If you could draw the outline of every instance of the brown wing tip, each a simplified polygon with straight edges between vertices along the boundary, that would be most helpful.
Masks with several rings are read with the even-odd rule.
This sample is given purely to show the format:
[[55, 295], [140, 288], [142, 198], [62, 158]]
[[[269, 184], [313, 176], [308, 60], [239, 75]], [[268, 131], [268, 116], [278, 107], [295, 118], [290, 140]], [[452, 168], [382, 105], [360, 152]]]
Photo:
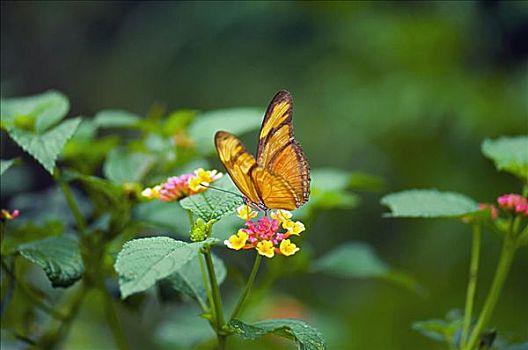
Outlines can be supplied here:
[[282, 89], [278, 91], [272, 99], [273, 102], [278, 102], [286, 100], [291, 101], [292, 99], [291, 93], [286, 90]]

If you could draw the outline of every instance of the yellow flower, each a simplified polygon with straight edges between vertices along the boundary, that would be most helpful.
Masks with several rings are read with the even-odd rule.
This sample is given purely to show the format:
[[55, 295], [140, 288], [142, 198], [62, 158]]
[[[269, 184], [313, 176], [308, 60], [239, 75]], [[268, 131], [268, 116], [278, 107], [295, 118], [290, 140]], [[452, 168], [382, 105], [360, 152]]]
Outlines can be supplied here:
[[281, 209], [279, 209], [275, 212], [272, 212], [270, 216], [271, 216], [271, 218], [283, 223], [290, 220], [292, 218], [292, 214], [290, 211]]
[[299, 221], [294, 222], [292, 221], [285, 221], [282, 223], [282, 227], [287, 230], [287, 233], [291, 235], [298, 235], [305, 230], [305, 227], [303, 223]]
[[152, 188], [148, 188], [144, 189], [141, 193], [142, 196], [148, 199], [158, 199], [160, 198], [160, 194], [161, 186], [158, 185]]
[[[203, 190], [207, 188], [201, 185], [205, 182], [198, 177], [194, 177], [189, 180], [189, 185], [188, 185], [191, 190], [195, 192], [198, 192]], [[208, 186], [208, 183], [207, 184]]]
[[[202, 168], [198, 168], [198, 169], [194, 171], [195, 176], [189, 182], [189, 188], [193, 191], [197, 192], [205, 189], [207, 185], [208, 185], [223, 176], [216, 170], [207, 171]], [[201, 185], [205, 184], [206, 186]]]
[[273, 257], [275, 253], [275, 249], [273, 243], [270, 241], [265, 240], [258, 243], [256, 248], [259, 254], [265, 256], [269, 258]]
[[288, 239], [284, 239], [286, 240], [281, 241], [280, 246], [279, 248], [281, 253], [286, 256], [289, 256], [295, 254], [299, 249], [297, 246]]
[[258, 214], [257, 212], [252, 210], [249, 205], [243, 205], [237, 208], [238, 215], [242, 220], [247, 221], [248, 221], [256, 217]]
[[239, 250], [244, 247], [248, 238], [248, 234], [243, 231], [240, 229], [237, 233], [237, 234], [230, 236], [229, 239], [224, 241], [224, 244], [228, 247], [232, 249]]

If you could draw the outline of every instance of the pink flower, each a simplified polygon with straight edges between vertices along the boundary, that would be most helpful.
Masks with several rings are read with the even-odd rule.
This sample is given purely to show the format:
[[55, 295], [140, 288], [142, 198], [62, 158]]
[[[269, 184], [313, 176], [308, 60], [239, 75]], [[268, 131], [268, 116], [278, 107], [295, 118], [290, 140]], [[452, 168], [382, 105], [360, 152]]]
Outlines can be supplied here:
[[[288, 256], [295, 254], [300, 249], [287, 238], [292, 235], [298, 235], [300, 234], [288, 229], [286, 232], [279, 232], [280, 228], [287, 229], [281, 223], [280, 218], [273, 212], [271, 218], [266, 216], [259, 219], [255, 222], [250, 219], [245, 221], [245, 228], [240, 229], [238, 233], [230, 237], [225, 243], [229, 248], [238, 250], [241, 249], [256, 249], [259, 254], [270, 258], [277, 254]], [[244, 244], [242, 247], [241, 240], [242, 235]]]
[[3, 221], [9, 220], [13, 220], [17, 218], [18, 217], [20, 213], [18, 209], [15, 209], [11, 212], [5, 209], [1, 209], [0, 214], [0, 219]]
[[494, 205], [487, 203], [479, 203], [479, 208], [481, 211], [488, 210], [489, 208], [491, 219], [493, 220], [497, 219], [498, 215], [498, 209]]
[[523, 214], [524, 216], [528, 216], [528, 199], [518, 194], [507, 194], [500, 196], [497, 200], [500, 208], [507, 210], [512, 211], [519, 214]]

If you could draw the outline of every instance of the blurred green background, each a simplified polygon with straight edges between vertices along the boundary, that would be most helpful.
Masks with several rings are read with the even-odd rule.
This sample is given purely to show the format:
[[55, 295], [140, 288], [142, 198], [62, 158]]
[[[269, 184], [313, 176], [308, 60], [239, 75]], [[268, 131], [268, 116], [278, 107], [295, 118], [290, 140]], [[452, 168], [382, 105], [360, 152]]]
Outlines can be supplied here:
[[[450, 309], [463, 307], [468, 266], [470, 237], [468, 228], [454, 221], [396, 220], [383, 219], [379, 198], [387, 192], [410, 188], [432, 188], [461, 192], [483, 202], [490, 202], [504, 192], [520, 192], [520, 183], [510, 175], [497, 173], [490, 161], [481, 156], [479, 143], [485, 138], [528, 133], [528, 2], [260, 2], [1, 2], [1, 73], [2, 97], [29, 95], [56, 88], [70, 98], [72, 115], [91, 115], [103, 108], [120, 108], [144, 115], [154, 108], [190, 108], [202, 110], [243, 106], [265, 107], [276, 91], [287, 88], [295, 100], [295, 130], [313, 168], [334, 167], [382, 176], [387, 182], [385, 192], [360, 194], [361, 202], [355, 209], [325, 212], [308, 231], [307, 239], [317, 256], [346, 241], [358, 240], [370, 243], [384, 260], [414, 276], [428, 292], [421, 296], [383, 281], [341, 280], [309, 276], [290, 276], [277, 283], [276, 292], [294, 299], [304, 318], [319, 328], [328, 339], [330, 349], [439, 349], [443, 348], [411, 330], [412, 321], [443, 317]], [[519, 253], [492, 322], [501, 334], [514, 340], [528, 340], [528, 255], [525, 248]], [[112, 340], [104, 324], [98, 324], [97, 300], [91, 301], [95, 308], [85, 308], [74, 326], [64, 349], [112, 348]], [[484, 234], [481, 286], [489, 285], [501, 241], [491, 231]], [[153, 336], [148, 316], [123, 312], [126, 325], [137, 338]], [[21, 189], [34, 190], [47, 187], [51, 181], [36, 165], [29, 177], [20, 182]], [[22, 155], [18, 149], [2, 140], [8, 158]], [[477, 295], [477, 305], [481, 305], [485, 294]], [[255, 144], [255, 134], [244, 140]]]

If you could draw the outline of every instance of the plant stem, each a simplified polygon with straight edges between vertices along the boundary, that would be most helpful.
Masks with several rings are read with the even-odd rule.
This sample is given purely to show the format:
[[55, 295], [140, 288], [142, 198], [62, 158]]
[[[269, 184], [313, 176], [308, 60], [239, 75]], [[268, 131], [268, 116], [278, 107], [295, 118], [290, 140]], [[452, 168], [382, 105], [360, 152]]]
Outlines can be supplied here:
[[55, 179], [64, 195], [68, 205], [75, 219], [76, 223], [81, 235], [86, 236], [86, 226], [87, 228], [86, 222], [78, 206], [74, 196], [72, 192], [71, 188], [68, 183], [63, 181], [59, 183], [58, 176], [58, 169], [56, 169], [56, 174]]
[[477, 323], [472, 332], [469, 340], [464, 348], [466, 350], [473, 350], [479, 340], [480, 334], [485, 326], [486, 326], [492, 314], [512, 263], [515, 254], [516, 244], [512, 237], [511, 231], [504, 239], [500, 257], [492, 284], [484, 305], [478, 319]]
[[232, 320], [238, 317], [242, 310], [245, 302], [250, 292], [256, 276], [260, 265], [262, 260], [262, 256], [260, 254], [256, 254], [256, 257], [251, 271], [244, 289], [230, 318]]
[[[201, 255], [198, 255], [198, 258], [201, 272], [206, 293], [208, 299], [209, 305], [213, 305], [214, 302], [209, 284], [207, 280], [207, 273], [205, 269], [203, 259]], [[211, 310], [207, 306], [202, 303], [201, 299], [199, 299], [201, 307], [204, 312], [208, 312]]]
[[41, 349], [54, 349], [60, 341], [64, 338], [68, 331], [72, 322], [77, 315], [87, 292], [89, 289], [83, 282], [75, 292], [66, 296], [62, 304], [63, 305], [58, 307], [65, 310], [64, 312], [65, 316], [61, 320], [53, 322], [46, 333], [42, 336], [37, 345], [36, 348]]
[[464, 315], [463, 331], [460, 346], [462, 349], [467, 340], [472, 319], [472, 314], [473, 310], [475, 293], [477, 284], [478, 270], [480, 253], [481, 239], [481, 227], [479, 223], [473, 224], [472, 237], [471, 259], [469, 273], [469, 278], [466, 297], [466, 301]]
[[206, 244], [203, 249], [202, 252], [205, 258], [206, 265], [208, 272], [212, 293], [213, 305], [215, 313], [216, 328], [215, 330], [217, 335], [218, 341], [218, 349], [225, 349], [227, 335], [224, 330], [225, 324], [224, 314], [223, 309], [220, 291], [217, 281], [211, 254], [210, 246]]
[[112, 334], [118, 349], [125, 350], [129, 349], [127, 340], [116, 312], [115, 306], [111, 296], [106, 289], [100, 291], [103, 295], [105, 307], [105, 312], [108, 324], [110, 326]]

